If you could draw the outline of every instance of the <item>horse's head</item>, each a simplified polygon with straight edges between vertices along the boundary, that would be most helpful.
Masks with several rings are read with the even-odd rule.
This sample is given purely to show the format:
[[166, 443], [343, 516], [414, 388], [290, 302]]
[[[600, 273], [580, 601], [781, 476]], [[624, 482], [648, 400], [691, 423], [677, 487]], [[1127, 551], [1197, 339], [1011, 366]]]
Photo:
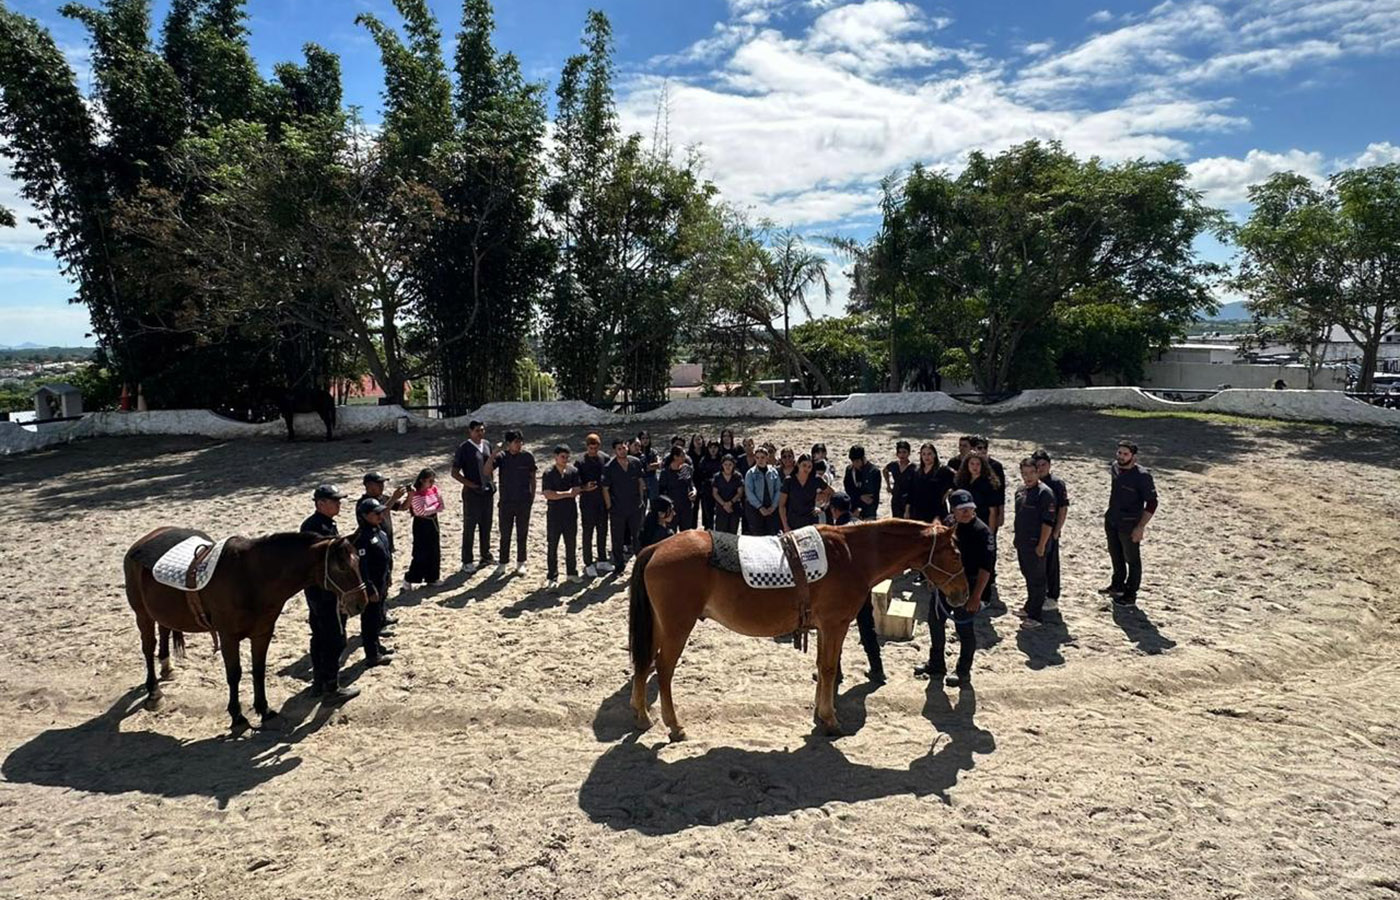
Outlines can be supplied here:
[[341, 614], [351, 618], [363, 612], [370, 601], [367, 588], [362, 578], [354, 546], [349, 538], [341, 537], [328, 542], [323, 567], [321, 587], [337, 595]]
[[927, 561], [919, 568], [922, 573], [946, 598], [949, 606], [962, 607], [967, 603], [970, 591], [956, 544], [954, 528], [935, 522], [933, 526], [934, 536]]

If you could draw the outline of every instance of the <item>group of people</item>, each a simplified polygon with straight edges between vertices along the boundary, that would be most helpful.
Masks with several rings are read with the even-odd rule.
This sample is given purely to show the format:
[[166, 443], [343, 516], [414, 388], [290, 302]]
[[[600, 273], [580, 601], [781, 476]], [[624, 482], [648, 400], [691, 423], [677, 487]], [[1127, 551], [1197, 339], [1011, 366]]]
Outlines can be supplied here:
[[[558, 444], [543, 472], [517, 429], [505, 432], [501, 448], [493, 449], [482, 421], [472, 421], [452, 460], [451, 477], [460, 483], [464, 514], [460, 570], [469, 575], [494, 564], [496, 577], [528, 575], [527, 540], [533, 507], [540, 492], [546, 504], [546, 587], [557, 591], [561, 582], [560, 544], [564, 547], [563, 574], [572, 581], [622, 572], [640, 549], [682, 530], [700, 528], [752, 535], [772, 535], [819, 523], [845, 524], [879, 517], [882, 489], [889, 498], [889, 515], [929, 522], [944, 521], [954, 526], [971, 595], [965, 606], [952, 608], [935, 590], [931, 608], [931, 644], [929, 662], [914, 669], [918, 677], [944, 678], [950, 686], [968, 687], [976, 641], [973, 620], [982, 607], [1003, 609], [997, 588], [997, 535], [1005, 522], [1008, 490], [1012, 491], [1011, 540], [1028, 595], [1017, 611], [1026, 627], [1036, 628], [1058, 604], [1061, 589], [1059, 543], [1071, 500], [1065, 482], [1052, 472], [1053, 458], [1042, 448], [1019, 462], [1019, 485], [1009, 485], [1004, 465], [990, 454], [985, 436], [961, 436], [956, 454], [944, 462], [933, 443], [923, 443], [915, 460], [909, 441], [896, 442], [894, 459], [879, 469], [860, 445], [851, 446], [840, 479], [823, 443], [803, 453], [722, 431], [717, 439], [673, 437], [668, 448], [657, 451], [647, 431], [613, 439], [608, 454], [598, 434], [587, 434], [582, 455]], [[357, 501], [355, 542], [366, 584], [381, 601], [388, 593], [392, 567], [394, 511], [410, 512], [414, 548], [403, 586], [405, 591], [442, 578], [439, 515], [445, 504], [433, 469], [423, 469], [412, 483], [387, 494], [384, 479], [373, 471], [364, 476], [365, 494]], [[1153, 476], [1137, 462], [1138, 446], [1124, 439], [1110, 466], [1110, 499], [1103, 521], [1114, 578], [1101, 592], [1123, 606], [1135, 604], [1142, 577], [1140, 543], [1158, 504]], [[336, 673], [345, 642], [333, 593], [308, 589], [317, 693], [344, 700], [358, 691], [338, 684]], [[382, 642], [395, 620], [375, 601], [360, 618], [367, 665], [388, 665], [394, 654]], [[331, 536], [343, 494], [324, 484], [313, 494], [316, 510], [301, 529]], [[885, 679], [869, 603], [857, 619], [873, 680]], [[947, 674], [944, 659], [946, 623], [951, 620], [961, 645], [953, 676]], [[493, 521], [498, 516], [499, 556], [492, 555]]]

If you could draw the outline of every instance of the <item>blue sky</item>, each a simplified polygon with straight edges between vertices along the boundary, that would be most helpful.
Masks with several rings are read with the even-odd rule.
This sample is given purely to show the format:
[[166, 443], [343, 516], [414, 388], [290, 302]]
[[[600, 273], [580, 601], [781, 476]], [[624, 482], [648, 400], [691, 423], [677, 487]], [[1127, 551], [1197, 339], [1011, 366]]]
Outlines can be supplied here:
[[[1061, 139], [1074, 152], [1111, 158], [1184, 159], [1209, 201], [1243, 215], [1245, 187], [1285, 167], [1318, 178], [1344, 167], [1400, 160], [1400, 0], [1176, 0], [1156, 6], [1071, 0], [942, 4], [893, 0], [497, 0], [498, 46], [518, 53], [529, 76], [549, 83], [577, 42], [586, 9], [599, 4], [611, 17], [618, 42], [619, 106], [625, 126], [651, 134], [664, 98], [672, 146], [700, 148], [708, 172], [732, 203], [814, 234], [867, 234], [875, 222], [876, 184], [887, 173], [918, 161], [955, 170], [973, 149], [996, 151], [1032, 137]], [[377, 121], [381, 76], [376, 51], [352, 19], [363, 10], [396, 20], [389, 0], [249, 0], [253, 50], [266, 72], [313, 40], [342, 55], [347, 99]], [[70, 291], [49, 258], [33, 251], [35, 228], [0, 232], [0, 343], [85, 343], [86, 312], [65, 303]], [[85, 35], [56, 13], [60, 0], [7, 0], [10, 6], [45, 22], [79, 69], [84, 63]], [[450, 43], [459, 7], [453, 0], [431, 0]], [[0, 203], [17, 208], [14, 182], [0, 176]], [[1207, 244], [1204, 252], [1220, 259], [1227, 251]], [[156, 2], [157, 23], [167, 4]]]

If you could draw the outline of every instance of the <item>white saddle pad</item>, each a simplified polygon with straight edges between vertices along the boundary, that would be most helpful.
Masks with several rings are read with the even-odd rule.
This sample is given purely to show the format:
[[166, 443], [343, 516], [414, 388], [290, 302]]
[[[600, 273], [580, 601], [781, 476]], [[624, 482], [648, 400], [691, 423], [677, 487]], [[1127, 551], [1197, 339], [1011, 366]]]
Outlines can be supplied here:
[[[747, 586], [762, 589], [791, 588], [795, 583], [779, 538], [775, 536], [742, 536], [738, 543], [741, 572]], [[808, 583], [819, 581], [828, 573], [828, 562], [824, 542], [816, 526], [808, 526], [793, 532]]]
[[[152, 574], [158, 583], [180, 590], [189, 590], [186, 581], [188, 571], [198, 549], [209, 544], [207, 540], [193, 535], [173, 547], [158, 560], [152, 570]], [[225, 542], [221, 540], [213, 544], [213, 548], [201, 563], [196, 575], [195, 590], [201, 590], [206, 586], [213, 575]]]

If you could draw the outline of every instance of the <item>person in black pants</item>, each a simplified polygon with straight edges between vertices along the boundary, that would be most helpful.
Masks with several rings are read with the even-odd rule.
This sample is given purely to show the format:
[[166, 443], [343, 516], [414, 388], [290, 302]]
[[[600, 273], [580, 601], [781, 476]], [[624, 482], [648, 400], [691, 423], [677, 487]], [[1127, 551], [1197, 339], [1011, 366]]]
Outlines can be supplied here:
[[607, 560], [608, 519], [601, 489], [602, 472], [609, 458], [600, 452], [601, 438], [595, 433], [589, 433], [585, 439], [585, 451], [575, 465], [578, 472], [581, 488], [578, 501], [582, 522], [582, 551], [585, 575], [591, 577], [612, 572], [612, 563]]
[[468, 427], [468, 440], [459, 445], [454, 456], [451, 476], [463, 486], [462, 493], [464, 516], [461, 555], [463, 572], [469, 575], [475, 573], [479, 567], [473, 556], [473, 537], [478, 534], [481, 558], [480, 566], [490, 565], [493, 561], [490, 550], [492, 523], [491, 495], [494, 491], [490, 444], [485, 438], [485, 424], [478, 420], [472, 420]]
[[[867, 679], [874, 684], [884, 684], [887, 679], [883, 667], [879, 641], [874, 622], [874, 610], [871, 598], [868, 594], [867, 599], [857, 614], [856, 621], [861, 645], [867, 656], [869, 666]], [[856, 521], [851, 514], [852, 499], [842, 491], [831, 495], [828, 506], [835, 525], [847, 525]], [[838, 683], [843, 680], [843, 673], [838, 668], [837, 679]]]
[[722, 465], [721, 447], [719, 441], [713, 440], [707, 443], [705, 452], [695, 469], [695, 487], [701, 509], [700, 524], [706, 530], [714, 529], [716, 509], [712, 488], [714, 479], [721, 469]]
[[1105, 514], [1105, 529], [1113, 571], [1113, 581], [1099, 592], [1112, 596], [1115, 603], [1121, 605], [1135, 605], [1142, 578], [1141, 545], [1147, 526], [1157, 511], [1158, 498], [1153, 477], [1148, 470], [1138, 465], [1138, 446], [1131, 441], [1123, 440], [1118, 443], [1115, 462], [1110, 466], [1111, 486], [1108, 507]]
[[[359, 688], [339, 685], [340, 656], [345, 647], [344, 622], [339, 609], [339, 599], [335, 593], [312, 585], [305, 590], [309, 613], [310, 639], [310, 655], [313, 668], [313, 694], [327, 703], [341, 703], [360, 694]], [[334, 519], [339, 513], [344, 495], [334, 485], [322, 484], [312, 493], [316, 511], [301, 524], [300, 531], [327, 538], [339, 537]]]
[[356, 516], [360, 524], [352, 538], [358, 555], [361, 577], [369, 591], [370, 602], [361, 616], [361, 638], [367, 667], [376, 667], [390, 664], [394, 653], [381, 643], [381, 634], [384, 624], [384, 599], [387, 595], [390, 573], [390, 555], [387, 538], [381, 527], [388, 508], [375, 497], [365, 497], [356, 504]]
[[579, 511], [576, 498], [581, 494], [580, 476], [576, 468], [569, 464], [570, 452], [568, 446], [560, 445], [554, 448], [555, 463], [541, 476], [541, 485], [546, 501], [547, 551], [547, 589], [557, 590], [559, 586], [558, 546], [561, 538], [565, 544], [567, 574], [570, 581], [578, 582], [576, 544], [578, 529]]
[[[383, 514], [380, 529], [384, 534], [390, 556], [389, 586], [393, 584], [393, 556], [395, 548], [392, 512], [408, 509], [409, 503], [407, 496], [408, 486], [403, 484], [398, 485], [392, 494], [387, 494], [385, 488], [386, 480], [380, 473], [371, 471], [363, 476], [364, 493], [360, 499], [371, 497], [381, 502], [386, 508]], [[397, 620], [389, 616], [388, 598], [383, 598], [385, 620], [383, 624], [387, 627], [397, 624]], [[363, 525], [357, 515], [357, 525]]]
[[1053, 491], [1057, 509], [1057, 519], [1046, 554], [1047, 597], [1044, 610], [1057, 610], [1061, 591], [1060, 562], [1060, 536], [1067, 517], [1069, 502], [1067, 486], [1063, 480], [1051, 473], [1052, 461], [1049, 453], [1043, 449], [1038, 449], [1031, 455], [1037, 464], [1038, 475], [1041, 481]]
[[708, 489], [714, 504], [714, 530], [734, 534], [738, 534], [743, 512], [743, 480], [738, 472], [735, 458], [731, 455], [725, 455], [722, 460], [720, 471], [715, 475]]
[[412, 521], [413, 546], [409, 569], [405, 575], [404, 590], [411, 590], [419, 583], [434, 584], [439, 582], [441, 561], [440, 529], [438, 516], [443, 507], [441, 493], [436, 485], [436, 472], [430, 468], [423, 468], [415, 479], [409, 499], [409, 508]]
[[523, 435], [517, 429], [505, 432], [505, 449], [496, 454], [493, 461], [493, 470], [497, 476], [500, 519], [500, 561], [495, 573], [498, 577], [510, 574], [510, 545], [512, 532], [515, 538], [517, 567], [512, 572], [516, 575], [527, 575], [526, 550], [531, 510], [535, 496], [537, 465], [533, 455], [523, 449]]
[[907, 516], [908, 496], [908, 481], [915, 471], [914, 465], [910, 460], [912, 449], [910, 443], [904, 439], [896, 442], [896, 459], [886, 464], [883, 470], [885, 486], [890, 496], [892, 517], [903, 517]]
[[880, 471], [874, 466], [867, 462], [865, 450], [861, 445], [851, 446], [848, 455], [851, 463], [846, 467], [843, 484], [845, 492], [850, 497], [854, 507], [854, 514], [863, 521], [870, 521], [878, 518], [878, 512], [881, 477]]
[[640, 459], [629, 455], [626, 441], [620, 439], [613, 441], [614, 456], [603, 469], [602, 489], [611, 527], [612, 559], [615, 574], [620, 575], [625, 567], [629, 556], [635, 554], [640, 533], [647, 487], [643, 465]]
[[668, 497], [672, 502], [675, 512], [675, 522], [678, 530], [687, 530], [694, 527], [695, 477], [686, 451], [680, 447], [674, 447], [667, 453], [666, 462], [659, 475], [659, 496]]
[[1014, 500], [1013, 544], [1016, 550], [1019, 566], [1025, 580], [1027, 591], [1027, 600], [1023, 609], [1017, 612], [1027, 627], [1036, 627], [1041, 624], [1047, 589], [1046, 566], [1046, 555], [1057, 517], [1054, 495], [1050, 488], [1040, 481], [1037, 466], [1033, 459], [1026, 457], [1019, 463], [1022, 485], [1017, 489]]
[[969, 599], [962, 608], [950, 607], [939, 591], [934, 591], [930, 619], [931, 644], [928, 662], [914, 669], [915, 677], [945, 678], [946, 623], [951, 620], [960, 645], [955, 675], [945, 679], [946, 686], [968, 689], [972, 687], [971, 668], [977, 645], [974, 621], [988, 590], [996, 561], [994, 538], [989, 528], [976, 516], [977, 503], [969, 491], [957, 490], [948, 495], [963, 569], [969, 588]]

